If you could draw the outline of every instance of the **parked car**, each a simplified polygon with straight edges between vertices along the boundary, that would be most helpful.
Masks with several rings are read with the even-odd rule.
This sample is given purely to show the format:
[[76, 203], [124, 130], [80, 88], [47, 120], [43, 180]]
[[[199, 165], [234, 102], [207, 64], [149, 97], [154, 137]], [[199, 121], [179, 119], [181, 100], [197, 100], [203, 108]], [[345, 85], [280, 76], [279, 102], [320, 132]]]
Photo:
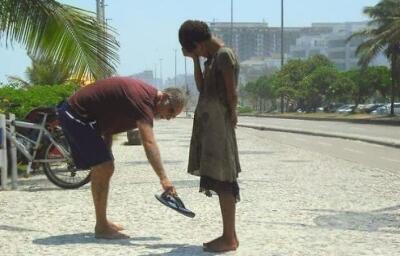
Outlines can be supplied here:
[[[391, 105], [390, 103], [379, 107], [375, 110], [370, 113], [374, 114], [381, 115], [386, 115], [390, 114], [391, 109]], [[394, 114], [400, 114], [400, 103], [394, 103]]]
[[346, 105], [343, 103], [329, 103], [331, 104], [318, 108], [318, 111], [322, 111], [330, 113], [334, 113], [335, 112], [340, 108]]
[[390, 109], [388, 109], [386, 105], [382, 105], [384, 106], [381, 106], [372, 111], [371, 114], [378, 115], [386, 115], [390, 113]]
[[354, 111], [356, 106], [352, 104], [347, 104], [349, 105], [345, 105], [341, 107], [336, 110], [336, 113], [345, 114], [350, 113]]
[[364, 113], [367, 105], [365, 104], [358, 104], [356, 110], [356, 112], [363, 113]]
[[386, 104], [380, 103], [375, 103], [371, 104], [366, 105], [365, 109], [364, 107], [364, 112], [366, 113], [370, 113], [380, 107], [384, 106]]
[[[396, 114], [400, 114], [400, 103], [394, 103], [394, 113]], [[390, 106], [389, 104], [389, 108], [390, 110]]]

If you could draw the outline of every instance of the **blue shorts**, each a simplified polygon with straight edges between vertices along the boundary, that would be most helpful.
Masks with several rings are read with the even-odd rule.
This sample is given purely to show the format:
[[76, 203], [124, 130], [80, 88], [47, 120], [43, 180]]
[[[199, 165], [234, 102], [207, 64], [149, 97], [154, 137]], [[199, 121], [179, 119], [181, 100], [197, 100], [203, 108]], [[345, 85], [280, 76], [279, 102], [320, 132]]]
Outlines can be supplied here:
[[107, 146], [101, 135], [96, 128], [96, 121], [87, 119], [80, 116], [74, 112], [67, 102], [63, 102], [58, 105], [57, 112], [61, 127], [70, 146], [71, 154], [75, 164], [78, 169], [88, 169], [94, 166], [114, 159], [110, 150]]

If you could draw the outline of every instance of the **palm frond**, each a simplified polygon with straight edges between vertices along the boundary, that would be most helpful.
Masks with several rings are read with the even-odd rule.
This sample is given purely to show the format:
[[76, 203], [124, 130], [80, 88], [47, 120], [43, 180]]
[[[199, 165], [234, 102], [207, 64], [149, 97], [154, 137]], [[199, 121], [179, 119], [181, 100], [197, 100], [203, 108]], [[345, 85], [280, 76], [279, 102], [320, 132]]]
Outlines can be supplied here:
[[115, 73], [116, 67], [119, 60], [117, 52], [118, 48], [118, 44], [115, 38], [115, 32], [112, 28], [104, 26], [97, 21], [93, 13], [71, 6], [61, 4], [54, 0], [0, 0], [0, 39], [4, 40], [7, 47], [10, 43], [17, 42], [24, 45], [30, 55], [37, 59], [46, 59], [70, 67], [72, 72], [79, 79], [85, 77], [97, 79]]
[[365, 67], [369, 63], [371, 62], [373, 58], [377, 56], [378, 54], [384, 50], [387, 45], [386, 42], [383, 41], [379, 38], [372, 38], [368, 40], [359, 45], [360, 46], [356, 49], [356, 53], [359, 57], [360, 56], [358, 64]]
[[388, 32], [389, 36], [388, 39], [393, 42], [400, 42], [400, 17], [396, 17], [392, 19], [391, 26], [389, 27]]
[[373, 33], [372, 29], [368, 28], [364, 29], [363, 29], [359, 31], [355, 32], [349, 36], [346, 40], [348, 42], [349, 42], [354, 39], [359, 38], [363, 38], [370, 37]]

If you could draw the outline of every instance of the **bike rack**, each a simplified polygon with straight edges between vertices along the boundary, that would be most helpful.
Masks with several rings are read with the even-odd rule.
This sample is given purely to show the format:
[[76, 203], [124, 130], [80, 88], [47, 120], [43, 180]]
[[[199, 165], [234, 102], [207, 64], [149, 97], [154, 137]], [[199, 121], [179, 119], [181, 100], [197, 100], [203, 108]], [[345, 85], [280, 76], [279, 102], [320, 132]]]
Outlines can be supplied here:
[[[6, 117], [4, 114], [0, 114], [0, 158], [1, 180], [1, 189], [4, 190], [8, 189], [8, 169], [7, 171], [8, 163], [7, 151], [6, 128]], [[17, 156], [16, 147], [14, 143], [10, 143], [9, 149], [11, 164], [10, 162], [11, 174], [11, 189], [17, 189]], [[15, 136], [15, 128], [12, 124], [15, 119], [15, 114], [9, 114], [9, 119], [11, 124], [10, 129], [11, 136]]]
[[4, 114], [0, 114], [0, 159], [1, 179], [1, 189], [6, 189], [7, 181], [7, 155], [6, 136], [6, 118]]

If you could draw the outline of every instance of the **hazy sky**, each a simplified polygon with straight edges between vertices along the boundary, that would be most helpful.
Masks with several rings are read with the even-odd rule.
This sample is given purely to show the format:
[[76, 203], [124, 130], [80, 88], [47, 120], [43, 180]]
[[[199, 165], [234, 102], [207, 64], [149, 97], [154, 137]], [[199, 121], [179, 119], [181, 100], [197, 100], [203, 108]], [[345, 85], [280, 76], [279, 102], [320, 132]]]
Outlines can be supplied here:
[[[174, 75], [174, 49], [178, 49], [178, 73], [184, 73], [184, 59], [180, 53], [180, 47], [177, 37], [177, 31], [181, 23], [187, 19], [198, 19], [206, 21], [230, 21], [230, 8], [231, 0], [204, 0], [200, 1], [186, 0], [106, 0], [106, 16], [112, 26], [116, 28], [119, 34], [118, 39], [120, 43], [120, 63], [118, 67], [119, 75], [130, 75], [148, 69], [152, 70], [157, 69], [157, 77], [160, 73], [160, 59], [162, 59], [162, 73], [164, 79]], [[377, 4], [380, 0], [285, 0], [285, 26], [310, 26], [312, 22], [329, 22], [362, 21], [368, 20], [362, 13], [363, 7]], [[280, 26], [280, 0], [234, 0], [234, 22], [260, 22], [264, 20], [271, 26]], [[16, 45], [12, 48], [6, 49], [3, 41], [0, 43], [0, 82], [6, 82], [6, 75], [17, 75], [24, 76], [24, 72], [30, 61], [26, 56], [25, 51]], [[95, 11], [96, 0], [60, 0], [64, 3], [80, 7], [84, 9]], [[192, 73], [192, 67], [188, 64], [188, 72]]]

